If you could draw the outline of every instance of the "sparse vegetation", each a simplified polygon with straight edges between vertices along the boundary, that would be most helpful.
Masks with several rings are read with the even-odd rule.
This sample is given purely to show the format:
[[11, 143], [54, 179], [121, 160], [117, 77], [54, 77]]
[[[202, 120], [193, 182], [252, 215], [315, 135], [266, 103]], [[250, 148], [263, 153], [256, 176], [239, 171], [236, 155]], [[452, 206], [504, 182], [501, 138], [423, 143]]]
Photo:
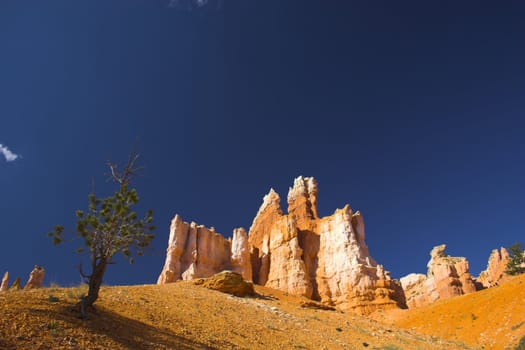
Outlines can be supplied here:
[[520, 340], [520, 341], [516, 347], [515, 350], [525, 350], [525, 336], [523, 336]]
[[46, 325], [47, 330], [49, 331], [49, 335], [54, 338], [59, 336], [60, 332], [60, 326], [56, 321], [52, 321]]
[[76, 287], [74, 287], [68, 288], [67, 293], [67, 295], [66, 293], [68, 299], [80, 299], [87, 293], [88, 289], [88, 288], [87, 284], [83, 283]]
[[510, 257], [509, 261], [506, 268], [505, 272], [510, 275], [516, 275], [520, 274], [525, 273], [525, 266], [522, 265], [525, 263], [525, 254], [522, 247], [521, 243], [516, 243], [511, 246], [508, 249]]
[[52, 295], [49, 295], [48, 298], [48, 302], [55, 303], [55, 302], [59, 302], [59, 298]]
[[[86, 311], [98, 298], [100, 288], [102, 284], [107, 265], [114, 263], [112, 259], [119, 251], [133, 264], [133, 250], [136, 255], [141, 256], [144, 248], [148, 246], [154, 237], [152, 233], [155, 228], [152, 224], [153, 218], [152, 210], [147, 211], [143, 218], [139, 219], [137, 214], [131, 208], [138, 203], [139, 197], [136, 189], [131, 187], [132, 179], [140, 169], [135, 165], [138, 157], [132, 150], [125, 165], [121, 171], [115, 163], [107, 162], [110, 170], [109, 179], [117, 184], [118, 190], [111, 196], [101, 199], [97, 198], [93, 192], [89, 194], [89, 208], [87, 212], [77, 211], [77, 235], [83, 240], [84, 246], [76, 249], [81, 254], [86, 246], [89, 251], [91, 262], [91, 274], [87, 275], [83, 272], [81, 264], [79, 269], [82, 276], [87, 280], [89, 288], [87, 295], [82, 296], [79, 306], [82, 317], [86, 319]], [[47, 233], [53, 240], [54, 245], [64, 241], [62, 234], [64, 230], [63, 226], [57, 225], [54, 231]]]
[[59, 328], [59, 324], [57, 322], [53, 321], [47, 324], [47, 329], [50, 330], [55, 330]]

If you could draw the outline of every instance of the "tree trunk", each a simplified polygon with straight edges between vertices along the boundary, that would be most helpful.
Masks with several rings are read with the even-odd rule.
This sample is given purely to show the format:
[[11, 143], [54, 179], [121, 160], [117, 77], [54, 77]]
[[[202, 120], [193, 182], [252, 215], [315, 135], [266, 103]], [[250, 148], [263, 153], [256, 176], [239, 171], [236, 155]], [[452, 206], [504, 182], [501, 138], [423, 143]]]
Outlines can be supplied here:
[[103, 281], [103, 278], [107, 264], [106, 260], [102, 259], [94, 268], [92, 273], [89, 279], [89, 285], [88, 294], [81, 299], [80, 304], [80, 308], [81, 318], [85, 319], [87, 316], [86, 312], [88, 308], [93, 308], [94, 302], [98, 299], [99, 291]]

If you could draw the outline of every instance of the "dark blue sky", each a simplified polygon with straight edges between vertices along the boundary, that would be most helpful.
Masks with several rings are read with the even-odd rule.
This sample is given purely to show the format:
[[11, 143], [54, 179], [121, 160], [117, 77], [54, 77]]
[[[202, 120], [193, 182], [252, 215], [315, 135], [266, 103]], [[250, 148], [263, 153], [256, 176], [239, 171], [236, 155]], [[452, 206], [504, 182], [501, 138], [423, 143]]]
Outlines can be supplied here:
[[170, 7], [167, 0], [33, 1], [5, 0], [0, 3], [0, 143], [22, 157], [8, 163], [0, 154], [0, 270], [25, 279], [35, 263], [47, 268], [46, 283], [78, 284], [76, 243], [54, 247], [45, 235], [56, 223], [74, 229], [76, 209], [84, 209], [94, 176], [98, 195], [110, 194], [103, 177], [105, 160], [123, 160], [136, 139], [146, 172], [137, 182], [142, 208], [154, 208], [158, 235], [146, 257], [137, 259], [133, 266], [120, 259], [108, 269], [106, 284], [154, 283], [162, 267], [171, 218], [178, 212], [184, 219], [213, 227], [227, 236], [237, 226], [249, 227], [265, 193], [273, 186], [285, 201], [287, 190], [297, 175], [315, 176], [320, 184], [319, 213], [326, 216], [347, 203], [364, 214], [371, 254], [397, 278], [411, 272], [425, 272], [431, 247], [446, 242], [450, 254], [468, 257], [474, 274], [484, 269], [491, 249], [524, 241], [525, 223], [525, 3], [518, 1], [330, 1], [276, 1], [224, 0], [199, 7], [180, 0], [178, 6]]

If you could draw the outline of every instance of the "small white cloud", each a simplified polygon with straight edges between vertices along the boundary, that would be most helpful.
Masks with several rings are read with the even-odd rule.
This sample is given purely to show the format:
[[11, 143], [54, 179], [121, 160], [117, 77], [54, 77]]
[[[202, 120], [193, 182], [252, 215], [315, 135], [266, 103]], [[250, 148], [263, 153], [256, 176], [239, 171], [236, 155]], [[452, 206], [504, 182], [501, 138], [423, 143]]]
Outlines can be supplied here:
[[6, 161], [9, 162], [15, 161], [19, 156], [11, 151], [8, 147], [1, 144], [0, 145], [0, 154], [2, 154], [5, 158]]

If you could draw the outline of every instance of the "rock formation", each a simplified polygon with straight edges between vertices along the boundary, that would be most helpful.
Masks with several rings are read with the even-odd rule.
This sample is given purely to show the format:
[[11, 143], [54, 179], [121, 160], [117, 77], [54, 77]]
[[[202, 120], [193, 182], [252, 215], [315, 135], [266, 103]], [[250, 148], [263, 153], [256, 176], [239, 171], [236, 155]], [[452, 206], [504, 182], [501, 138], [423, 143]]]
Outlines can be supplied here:
[[34, 269], [31, 271], [29, 279], [24, 288], [24, 290], [34, 289], [36, 288], [40, 288], [42, 287], [45, 274], [45, 270], [42, 266], [35, 265]]
[[280, 206], [280, 197], [273, 189], [265, 196], [248, 234], [242, 229], [234, 230], [233, 240], [228, 240], [203, 226], [183, 222], [178, 215], [172, 221], [165, 265], [158, 280], [159, 284], [173, 282], [177, 280], [207, 277], [226, 269], [230, 269], [240, 273], [246, 279], [262, 285], [305, 297], [344, 309], [350, 309], [363, 313], [369, 313], [377, 309], [406, 307], [403, 291], [399, 282], [391, 278], [389, 273], [370, 256], [365, 240], [365, 230], [363, 218], [359, 212], [354, 213], [348, 205], [335, 211], [331, 216], [319, 218], [317, 208], [318, 185], [314, 178], [297, 177], [288, 194], [288, 214], [284, 214]]
[[8, 289], [11, 290], [20, 290], [21, 288], [21, 281], [20, 277], [17, 277], [10, 288]]
[[242, 275], [243, 279], [248, 281], [252, 281], [252, 269], [251, 262], [250, 249], [248, 241], [248, 236], [244, 228], [238, 228], [233, 231], [233, 235], [231, 243], [231, 263], [233, 271], [237, 272]]
[[3, 292], [8, 290], [9, 277], [9, 273], [7, 272], [6, 271], [2, 279], [0, 286], [0, 292]]
[[431, 258], [427, 265], [428, 269], [427, 275], [417, 274], [411, 274], [400, 279], [409, 309], [426, 305], [440, 299], [444, 299], [459, 295], [475, 292], [477, 290], [475, 282], [469, 272], [469, 265], [467, 260], [462, 257], [450, 257], [445, 253], [446, 245], [441, 245], [433, 248], [430, 254]]
[[166, 261], [163, 269], [158, 279], [158, 283], [160, 284], [173, 282], [180, 279], [187, 280], [198, 278], [209, 277], [225, 269], [231, 269], [231, 242], [215, 231], [193, 222], [190, 224], [183, 222], [179, 215], [176, 215], [171, 224]]
[[240, 273], [235, 272], [226, 270], [214, 275], [211, 277], [203, 279], [197, 279], [195, 282], [196, 285], [201, 285], [204, 287], [226, 293], [241, 297], [255, 294], [253, 283], [245, 281]]
[[193, 222], [190, 224], [182, 220], [177, 214], [171, 224], [166, 260], [164, 267], [158, 279], [158, 284], [170, 283], [179, 280], [189, 280], [199, 278], [209, 277], [224, 270], [232, 270], [238, 272], [247, 280], [252, 280], [252, 272], [250, 260], [250, 250], [246, 231], [242, 228], [234, 229], [232, 240], [227, 239], [212, 228], [208, 228]]
[[427, 281], [427, 276], [423, 274], [412, 273], [400, 279], [400, 280], [405, 296], [408, 308], [415, 308], [423, 306], [428, 304], [431, 302], [430, 299], [429, 291], [433, 289], [432, 284], [432, 280], [428, 279]]
[[487, 269], [481, 272], [479, 276], [476, 280], [478, 282], [485, 288], [493, 287], [499, 284], [502, 279], [506, 276], [505, 271], [507, 264], [509, 260], [509, 254], [507, 250], [503, 247], [499, 250], [495, 248], [491, 253], [488, 262]]
[[405, 307], [404, 298], [400, 285], [370, 256], [365, 242], [364, 223], [360, 212], [353, 213], [348, 205], [335, 211], [333, 215], [322, 218], [318, 218], [317, 205], [318, 188], [315, 179], [298, 177], [288, 194], [288, 215], [282, 214], [279, 195], [273, 189], [266, 195], [250, 229], [249, 240], [252, 250], [252, 263], [254, 282], [265, 286], [300, 295], [345, 309], [352, 309], [365, 314], [380, 308]]

